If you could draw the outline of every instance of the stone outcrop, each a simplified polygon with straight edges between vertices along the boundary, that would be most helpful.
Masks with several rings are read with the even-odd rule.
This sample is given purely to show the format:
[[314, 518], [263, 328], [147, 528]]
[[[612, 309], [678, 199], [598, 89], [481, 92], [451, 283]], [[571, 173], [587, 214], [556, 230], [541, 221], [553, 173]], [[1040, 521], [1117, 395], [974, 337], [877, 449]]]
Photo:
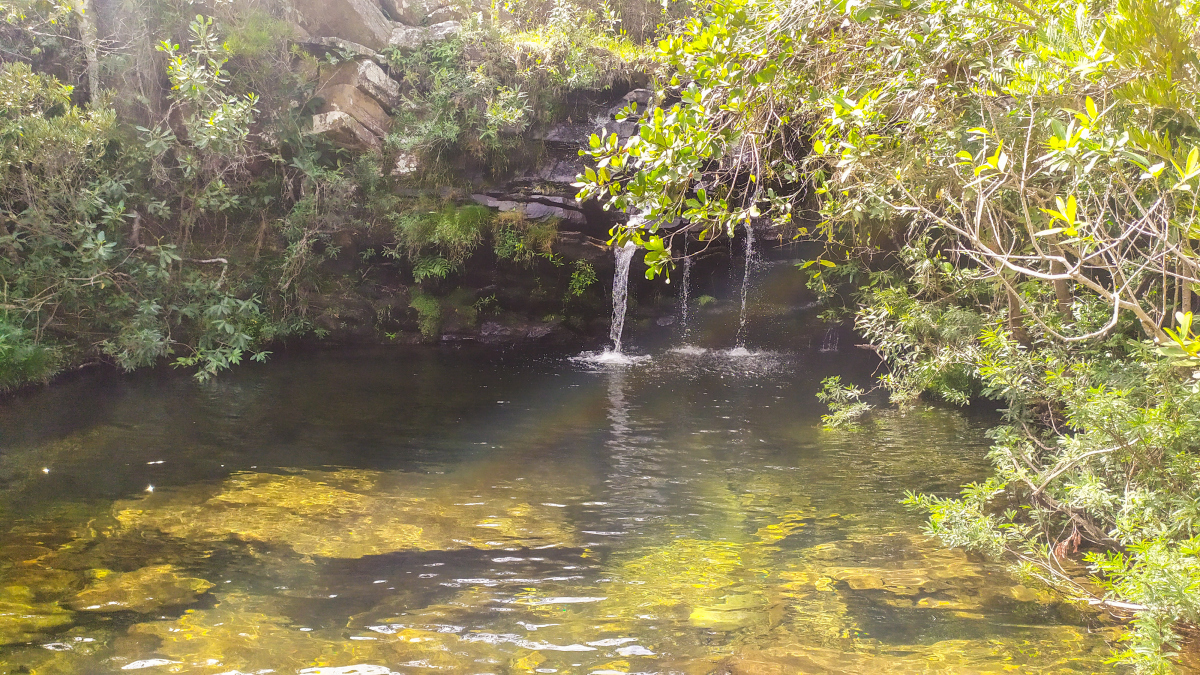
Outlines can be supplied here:
[[381, 139], [347, 113], [340, 111], [333, 111], [314, 115], [312, 133], [324, 136], [337, 146], [350, 149], [375, 149], [381, 147]]
[[345, 85], [357, 88], [368, 95], [386, 111], [391, 112], [401, 104], [401, 89], [399, 84], [388, 76], [378, 64], [371, 60], [364, 59], [344, 62], [335, 68], [326, 81], [324, 86]]
[[386, 17], [380, 4], [375, 0], [296, 0], [296, 8], [302, 18], [302, 25], [311, 35], [334, 37], [360, 44], [372, 50], [379, 51], [386, 47], [393, 28], [392, 22]]
[[520, 212], [527, 220], [540, 220], [548, 218], [557, 218], [578, 225], [584, 224], [586, 220], [575, 199], [556, 195], [534, 194], [523, 194], [518, 192], [510, 194], [503, 193], [489, 194], [476, 193], [471, 195], [472, 200], [479, 204], [505, 212]]
[[432, 14], [441, 8], [442, 3], [438, 0], [383, 0], [383, 7], [393, 20], [411, 26], [419, 26], [433, 22], [427, 20]]
[[415, 50], [429, 43], [439, 42], [458, 35], [462, 33], [462, 25], [457, 21], [450, 20], [425, 27], [419, 27], [400, 25], [395, 26], [388, 41], [389, 46], [406, 51]]
[[335, 37], [312, 37], [300, 40], [296, 43], [318, 57], [323, 57], [327, 55], [334, 55], [341, 59], [348, 56], [352, 58], [365, 58], [380, 61], [384, 60], [378, 52], [361, 44]]
[[345, 84], [335, 84], [321, 88], [319, 95], [325, 99], [321, 112], [326, 113], [339, 111], [347, 114], [376, 136], [383, 138], [390, 129], [391, 119], [381, 106], [372, 98], [358, 88]]

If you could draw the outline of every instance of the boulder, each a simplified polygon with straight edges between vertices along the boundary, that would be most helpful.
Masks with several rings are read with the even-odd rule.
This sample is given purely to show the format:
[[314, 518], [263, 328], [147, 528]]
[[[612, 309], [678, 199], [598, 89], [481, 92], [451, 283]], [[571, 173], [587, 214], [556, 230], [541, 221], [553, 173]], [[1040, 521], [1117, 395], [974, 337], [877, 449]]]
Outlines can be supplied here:
[[376, 149], [381, 146], [381, 139], [366, 128], [347, 113], [338, 110], [314, 115], [312, 133], [324, 136], [334, 144], [340, 147], [359, 150]]
[[375, 135], [381, 137], [386, 136], [390, 128], [391, 119], [383, 109], [375, 100], [356, 87], [345, 84], [336, 84], [323, 87], [317, 94], [326, 100], [319, 112], [326, 113], [339, 111], [347, 114]]
[[393, 20], [409, 26], [419, 26], [431, 23], [427, 20], [429, 16], [440, 8], [441, 4], [440, 0], [383, 0], [383, 7]]
[[379, 4], [373, 0], [296, 0], [296, 8], [302, 18], [302, 26], [314, 35], [340, 38], [360, 44], [377, 51], [387, 46], [392, 30], [392, 24], [384, 14]]
[[430, 13], [427, 20], [429, 24], [438, 24], [453, 21], [459, 22], [464, 21], [468, 18], [468, 13], [459, 7], [453, 6], [441, 7]]
[[361, 44], [335, 37], [319, 37], [300, 40], [296, 43], [318, 57], [332, 54], [340, 58], [366, 58], [378, 61], [383, 58], [376, 51]]
[[390, 112], [401, 104], [401, 89], [399, 84], [388, 76], [378, 64], [371, 60], [354, 60], [341, 63], [328, 78], [325, 86], [346, 85], [357, 88], [371, 97], [385, 110]]
[[461, 35], [463, 29], [462, 24], [456, 20], [447, 20], [432, 24], [428, 28], [429, 34], [432, 41], [440, 41]]
[[389, 46], [402, 50], [409, 51], [417, 49], [430, 42], [438, 42], [462, 34], [462, 24], [457, 21], [446, 21], [426, 27], [416, 27], [397, 25], [392, 32], [388, 42]]

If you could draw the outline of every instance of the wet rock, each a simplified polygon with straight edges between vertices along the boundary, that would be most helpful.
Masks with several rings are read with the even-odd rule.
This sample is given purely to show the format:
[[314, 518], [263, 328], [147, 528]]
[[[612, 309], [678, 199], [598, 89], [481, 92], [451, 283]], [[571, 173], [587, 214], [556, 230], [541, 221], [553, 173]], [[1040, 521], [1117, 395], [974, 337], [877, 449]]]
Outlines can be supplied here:
[[324, 37], [335, 37], [361, 44], [372, 50], [379, 51], [388, 45], [388, 40], [392, 32], [393, 25], [384, 14], [381, 6], [372, 0], [297, 0], [295, 7], [302, 18], [302, 26], [312, 34]]
[[602, 240], [594, 239], [580, 232], [560, 230], [552, 246], [552, 252], [568, 260], [578, 260], [597, 261], [612, 258], [611, 250]]
[[381, 138], [369, 130], [350, 115], [341, 111], [332, 111], [314, 115], [312, 133], [326, 138], [333, 144], [344, 148], [364, 151], [381, 147]]
[[364, 59], [343, 62], [329, 76], [326, 86], [347, 85], [356, 88], [369, 96], [385, 110], [390, 112], [401, 104], [401, 89], [399, 84], [388, 76], [380, 66], [372, 60]]
[[347, 114], [377, 137], [385, 137], [390, 128], [391, 120], [380, 104], [356, 87], [345, 84], [333, 84], [324, 87], [317, 93], [326, 100], [319, 112], [326, 113], [339, 111]]
[[751, 594], [735, 594], [724, 597], [720, 603], [695, 608], [689, 616], [689, 622], [698, 627], [721, 631], [731, 631], [738, 630], [759, 622], [766, 623], [767, 617], [765, 600], [761, 595]]
[[154, 611], [162, 607], [184, 605], [193, 603], [214, 585], [204, 579], [182, 576], [177, 568], [170, 564], [147, 567], [129, 573], [117, 573], [101, 570], [95, 582], [91, 586], [77, 594], [68, 602], [68, 606], [78, 611], [101, 612], [132, 611], [145, 613]]
[[195, 541], [237, 539], [288, 547], [300, 554], [334, 558], [353, 558], [407, 550], [447, 550], [572, 543], [575, 537], [568, 531], [561, 510], [538, 505], [531, 494], [529, 503], [514, 498], [521, 492], [515, 490], [507, 494], [514, 499], [454, 504], [443, 496], [448, 492], [436, 479], [405, 475], [393, 476], [376, 472], [346, 470], [334, 472], [310, 471], [295, 475], [244, 473], [229, 478], [215, 495], [199, 489], [156, 493], [142, 500], [118, 505], [117, 519], [129, 529], [156, 529], [170, 535]]
[[41, 635], [72, 623], [73, 613], [63, 608], [56, 602], [36, 602], [33, 590], [24, 586], [10, 586], [0, 589], [0, 645], [17, 644], [32, 641]]
[[533, 138], [551, 144], [574, 150], [586, 147], [592, 134], [596, 133], [597, 129], [594, 124], [586, 123], [563, 122], [553, 126], [545, 132], [540, 134], [534, 134]]
[[[344, 628], [325, 629], [296, 625], [292, 619], [279, 615], [273, 597], [234, 593], [223, 595], [215, 609], [189, 610], [177, 619], [136, 624], [128, 630], [131, 636], [153, 639], [160, 643], [153, 654], [179, 663], [171, 671], [211, 675], [234, 672], [249, 673], [331, 673], [339, 675], [362, 675], [393, 672], [383, 664], [420, 664], [420, 671], [471, 672], [475, 660], [484, 657], [481, 649], [460, 643], [457, 636], [404, 628], [389, 632], [361, 631], [348, 637]], [[114, 662], [146, 658], [146, 650], [119, 650]]]
[[583, 159], [576, 156], [558, 161], [553, 161], [545, 163], [538, 169], [537, 176], [540, 180], [561, 185], [565, 188], [570, 186], [585, 169]]

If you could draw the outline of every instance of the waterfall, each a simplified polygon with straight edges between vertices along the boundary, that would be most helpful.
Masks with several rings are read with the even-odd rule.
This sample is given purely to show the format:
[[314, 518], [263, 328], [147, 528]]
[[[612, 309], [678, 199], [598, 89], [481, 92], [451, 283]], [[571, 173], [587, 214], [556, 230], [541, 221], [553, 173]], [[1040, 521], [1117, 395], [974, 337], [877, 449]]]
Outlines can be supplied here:
[[691, 267], [692, 263], [691, 258], [686, 256], [686, 246], [685, 248], [685, 256], [683, 260], [683, 274], [681, 288], [681, 310], [682, 340], [686, 345], [689, 335], [689, 305], [690, 285]]
[[826, 330], [819, 352], [837, 352], [839, 347], [839, 338], [837, 328], [832, 327]]
[[736, 341], [736, 348], [745, 349], [745, 329], [747, 317], [747, 299], [753, 260], [753, 251], [754, 237], [752, 227], [748, 222], [745, 227], [746, 231], [745, 248], [745, 269], [741, 293], [741, 305], [738, 330]]
[[627, 306], [629, 268], [633, 257], [638, 248], [631, 241], [622, 247], [614, 249], [616, 261], [612, 294], [613, 298], [613, 317], [610, 329], [610, 339], [613, 343], [613, 353], [620, 354], [622, 347], [622, 336]]

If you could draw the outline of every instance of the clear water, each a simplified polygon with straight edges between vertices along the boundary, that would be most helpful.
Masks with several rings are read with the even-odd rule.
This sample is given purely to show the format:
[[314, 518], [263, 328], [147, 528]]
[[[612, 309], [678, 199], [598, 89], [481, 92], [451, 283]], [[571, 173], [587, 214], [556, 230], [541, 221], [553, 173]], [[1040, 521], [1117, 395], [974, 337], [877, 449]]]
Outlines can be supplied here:
[[976, 558], [942, 548], [919, 534], [922, 519], [897, 504], [906, 489], [947, 493], [986, 474], [983, 432], [993, 417], [934, 408], [884, 413], [855, 433], [821, 431], [814, 393], [826, 374], [866, 383], [875, 367], [860, 350], [820, 352], [822, 328], [792, 348], [654, 350], [633, 363], [595, 363], [535, 350], [401, 349], [280, 355], [202, 387], [173, 372], [85, 378], [0, 403], [0, 673], [299, 673], [323, 675], [402, 673], [1104, 673], [1111, 628]]

